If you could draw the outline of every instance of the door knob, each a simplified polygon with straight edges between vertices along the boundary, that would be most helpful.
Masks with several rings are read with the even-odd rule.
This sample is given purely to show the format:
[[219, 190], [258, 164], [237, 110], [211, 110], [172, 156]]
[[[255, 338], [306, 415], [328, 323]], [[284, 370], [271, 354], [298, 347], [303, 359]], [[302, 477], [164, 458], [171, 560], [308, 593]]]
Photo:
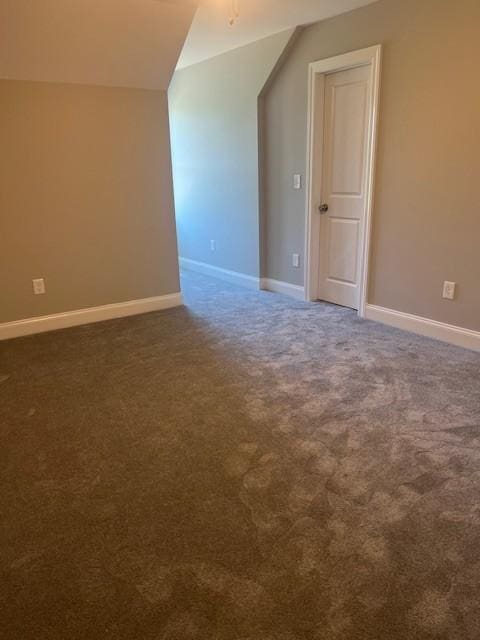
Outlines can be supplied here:
[[318, 207], [319, 212], [322, 214], [328, 212], [329, 208], [328, 204], [324, 203]]

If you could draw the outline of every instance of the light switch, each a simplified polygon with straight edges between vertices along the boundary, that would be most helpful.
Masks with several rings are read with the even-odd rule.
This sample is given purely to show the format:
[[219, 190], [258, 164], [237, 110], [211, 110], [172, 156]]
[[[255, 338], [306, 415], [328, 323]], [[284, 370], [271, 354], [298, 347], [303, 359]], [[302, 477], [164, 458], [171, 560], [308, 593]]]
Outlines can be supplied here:
[[302, 177], [300, 174], [296, 174], [294, 175], [293, 184], [293, 188], [297, 190], [300, 190], [302, 187]]

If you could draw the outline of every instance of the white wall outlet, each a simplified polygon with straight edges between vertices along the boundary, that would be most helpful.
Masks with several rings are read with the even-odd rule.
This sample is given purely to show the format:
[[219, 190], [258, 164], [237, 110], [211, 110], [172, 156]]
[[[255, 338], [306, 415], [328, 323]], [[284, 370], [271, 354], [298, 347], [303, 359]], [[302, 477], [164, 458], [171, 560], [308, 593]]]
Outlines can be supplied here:
[[302, 176], [299, 174], [294, 174], [293, 179], [293, 188], [297, 190], [300, 190], [302, 187]]
[[454, 282], [445, 281], [444, 283], [443, 292], [443, 297], [444, 299], [453, 300], [455, 297], [456, 287], [456, 283]]
[[300, 258], [299, 254], [294, 253], [293, 255], [292, 253], [292, 266], [296, 268], [299, 268], [300, 266]]
[[46, 291], [45, 286], [45, 282], [43, 278], [32, 279], [33, 290], [33, 294], [38, 295], [45, 294]]
[[213, 252], [217, 251], [216, 250], [216, 241], [214, 240], [210, 240], [210, 250]]

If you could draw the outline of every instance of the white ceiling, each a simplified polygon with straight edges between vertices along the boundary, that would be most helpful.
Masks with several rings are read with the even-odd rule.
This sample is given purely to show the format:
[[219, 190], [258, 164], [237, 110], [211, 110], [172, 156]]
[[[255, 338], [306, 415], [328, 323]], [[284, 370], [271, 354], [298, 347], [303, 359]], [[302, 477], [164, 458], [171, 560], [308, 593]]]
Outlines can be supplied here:
[[238, 0], [241, 15], [233, 27], [228, 24], [231, 0], [199, 0], [199, 6], [186, 41], [177, 68], [185, 67], [244, 45], [259, 39], [290, 28], [311, 23], [372, 3], [377, 0]]
[[0, 0], [0, 78], [41, 81], [64, 82], [158, 89], [167, 89], [195, 11], [195, 0]]

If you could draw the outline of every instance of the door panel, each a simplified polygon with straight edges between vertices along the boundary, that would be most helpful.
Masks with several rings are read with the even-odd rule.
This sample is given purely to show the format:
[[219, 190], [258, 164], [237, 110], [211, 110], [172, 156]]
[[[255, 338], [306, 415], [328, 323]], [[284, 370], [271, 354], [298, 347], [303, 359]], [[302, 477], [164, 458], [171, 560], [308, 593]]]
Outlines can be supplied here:
[[355, 284], [357, 273], [357, 251], [350, 251], [351, 246], [357, 248], [358, 242], [358, 221], [340, 218], [330, 220], [330, 226], [329, 257], [328, 262], [330, 271], [329, 276], [331, 280], [339, 281], [345, 283]]
[[366, 82], [353, 82], [337, 86], [332, 86], [332, 100], [331, 125], [333, 129], [331, 137], [331, 150], [332, 162], [331, 183], [332, 195], [354, 195], [358, 196], [362, 194], [363, 180], [364, 148], [365, 133], [364, 129], [366, 102]]
[[324, 141], [322, 192], [322, 202], [328, 204], [328, 211], [322, 215], [320, 230], [320, 253], [319, 298], [328, 301], [358, 309], [360, 292], [362, 244], [365, 206], [366, 157], [369, 120], [369, 90], [372, 66], [368, 65], [327, 75], [325, 85]]

